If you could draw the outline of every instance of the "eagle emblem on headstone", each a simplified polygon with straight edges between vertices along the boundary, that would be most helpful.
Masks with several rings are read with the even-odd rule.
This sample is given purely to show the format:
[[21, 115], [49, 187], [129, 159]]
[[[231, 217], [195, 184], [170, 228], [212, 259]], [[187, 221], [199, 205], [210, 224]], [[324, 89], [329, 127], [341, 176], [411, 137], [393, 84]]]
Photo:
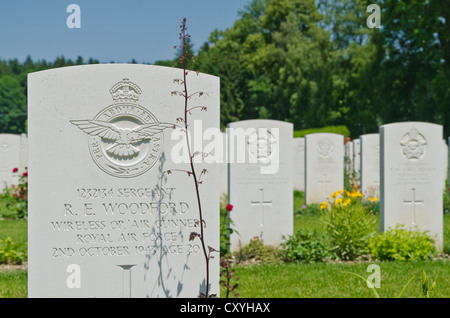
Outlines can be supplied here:
[[113, 86], [110, 91], [114, 104], [103, 109], [92, 119], [74, 119], [69, 121], [89, 136], [89, 148], [92, 159], [106, 173], [119, 177], [133, 177], [148, 171], [159, 159], [163, 146], [163, 131], [168, 128], [173, 128], [174, 124], [161, 122], [146, 108], [137, 103], [142, 92], [138, 85], [126, 78]]

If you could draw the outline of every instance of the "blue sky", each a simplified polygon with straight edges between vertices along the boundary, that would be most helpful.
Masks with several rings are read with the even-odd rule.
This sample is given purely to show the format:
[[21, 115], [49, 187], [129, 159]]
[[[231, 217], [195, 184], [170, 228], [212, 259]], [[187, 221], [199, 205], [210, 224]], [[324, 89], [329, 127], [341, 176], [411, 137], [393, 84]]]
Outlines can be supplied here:
[[[81, 55], [86, 62], [91, 56], [102, 63], [115, 62], [130, 62], [133, 58], [139, 63], [153, 63], [157, 60], [171, 59], [175, 57], [174, 45], [178, 45], [179, 27], [181, 20], [186, 16], [188, 28], [195, 50], [203, 44], [214, 29], [224, 30], [232, 26], [235, 20], [239, 18], [238, 11], [243, 9], [249, 0], [108, 0], [0, 0], [0, 59], [18, 59], [22, 62], [29, 54], [33, 60], [53, 61], [61, 55], [74, 60]], [[70, 14], [66, 10], [70, 4], [77, 4], [81, 10], [81, 29], [71, 29], [67, 27], [66, 21]]]

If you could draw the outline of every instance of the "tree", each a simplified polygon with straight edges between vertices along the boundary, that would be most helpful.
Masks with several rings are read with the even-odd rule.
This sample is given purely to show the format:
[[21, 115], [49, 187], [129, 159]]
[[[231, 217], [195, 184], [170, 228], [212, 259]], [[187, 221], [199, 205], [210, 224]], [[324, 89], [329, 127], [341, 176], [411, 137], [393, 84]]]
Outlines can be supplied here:
[[25, 130], [26, 113], [27, 109], [26, 96], [23, 91], [23, 88], [18, 80], [11, 76], [6, 75], [1, 77], [0, 78], [0, 132], [5, 133], [11, 133], [18, 134], [24, 132]]

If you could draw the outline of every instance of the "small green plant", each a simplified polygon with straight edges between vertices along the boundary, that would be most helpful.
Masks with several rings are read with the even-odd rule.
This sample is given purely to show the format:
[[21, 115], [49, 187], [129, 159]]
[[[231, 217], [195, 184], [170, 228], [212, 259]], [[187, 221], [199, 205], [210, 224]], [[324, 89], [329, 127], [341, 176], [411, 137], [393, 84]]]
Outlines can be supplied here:
[[295, 231], [294, 235], [288, 237], [284, 243], [280, 247], [279, 255], [283, 260], [288, 261], [304, 262], [305, 263], [318, 262], [326, 260], [329, 256], [327, 246], [323, 243], [324, 239], [318, 235], [316, 231], [300, 230]]
[[436, 286], [436, 282], [435, 281], [430, 285], [429, 279], [426, 274], [425, 271], [422, 271], [422, 292], [425, 297], [426, 298], [430, 298], [431, 295], [433, 291]]
[[278, 257], [278, 248], [274, 246], [265, 245], [262, 239], [255, 237], [254, 239], [250, 240], [249, 244], [245, 245], [233, 254], [237, 261], [238, 262], [248, 261], [250, 260], [260, 262], [266, 264], [270, 264], [281, 263], [281, 261]]
[[[332, 202], [322, 202], [320, 207], [323, 212], [321, 218], [322, 225], [329, 240], [330, 250], [337, 258], [345, 260], [352, 260], [362, 255], [366, 252], [367, 242], [371, 237], [375, 235], [375, 229], [376, 219], [368, 206], [364, 203], [362, 194], [358, 191], [351, 192], [339, 190], [331, 195]], [[372, 197], [368, 200], [374, 200]]]
[[368, 247], [369, 253], [379, 260], [398, 260], [402, 261], [409, 260], [423, 260], [431, 258], [436, 255], [436, 250], [434, 241], [427, 235], [427, 231], [420, 232], [417, 228], [407, 228], [403, 225], [398, 225], [394, 228], [390, 228], [383, 233], [369, 240], [369, 245]]
[[4, 263], [7, 264], [20, 264], [24, 261], [26, 260], [26, 254], [18, 250], [25, 244], [19, 244], [13, 243], [11, 238], [7, 237], [9, 238], [7, 238], [3, 240], [0, 239], [0, 264]]
[[239, 284], [235, 283], [233, 285], [232, 280], [238, 281], [239, 277], [235, 276], [235, 271], [232, 267], [232, 266], [231, 262], [227, 259], [225, 258], [221, 258], [220, 263], [221, 268], [220, 275], [221, 278], [225, 278], [220, 280], [220, 284], [224, 286], [226, 289], [226, 298], [229, 298], [230, 293], [233, 292], [235, 297], [239, 297], [239, 293], [235, 291]]
[[220, 253], [221, 257], [226, 257], [231, 256], [230, 245], [230, 235], [235, 232], [236, 232], [233, 228], [234, 224], [230, 216], [232, 211], [233, 207], [232, 205], [227, 203], [228, 200], [226, 195], [221, 196], [220, 209]]

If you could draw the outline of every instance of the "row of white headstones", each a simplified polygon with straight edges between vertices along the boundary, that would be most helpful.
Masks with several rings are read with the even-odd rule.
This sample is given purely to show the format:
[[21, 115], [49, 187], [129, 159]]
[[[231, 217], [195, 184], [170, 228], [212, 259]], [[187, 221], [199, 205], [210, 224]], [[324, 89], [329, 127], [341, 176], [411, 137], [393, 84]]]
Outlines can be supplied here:
[[[441, 250], [443, 245], [443, 193], [447, 176], [448, 148], [442, 137], [442, 126], [423, 122], [404, 122], [380, 126], [380, 134], [368, 134], [344, 145], [344, 139], [342, 135], [322, 133], [307, 135], [303, 138], [280, 138], [279, 141], [264, 142], [264, 144], [279, 143], [280, 155], [279, 171], [275, 174], [260, 175], [257, 167], [244, 164], [228, 164], [228, 202], [234, 206], [231, 216], [237, 234], [232, 235], [231, 246], [234, 251], [254, 237], [263, 238], [266, 243], [275, 244], [281, 243], [281, 234], [285, 236], [292, 234], [292, 189], [304, 190], [306, 204], [325, 202], [329, 202], [333, 193], [344, 189], [344, 174], [345, 168], [355, 185], [359, 186], [365, 199], [374, 198], [380, 201], [380, 232], [400, 224], [418, 228], [429, 233], [435, 240], [437, 249]], [[290, 124], [278, 122], [261, 121], [259, 125], [288, 130], [289, 134], [292, 129]], [[258, 125], [255, 121], [247, 121], [244, 127]], [[230, 127], [242, 126], [242, 123], [232, 123]]]
[[[28, 255], [28, 289], [30, 297], [195, 297], [205, 290], [205, 254], [210, 253], [210, 293], [219, 294], [219, 256], [213, 251], [219, 249], [221, 176], [220, 165], [201, 161], [195, 164], [200, 192], [198, 198], [189, 162], [176, 162], [173, 149], [180, 149], [180, 140], [171, 138], [167, 123], [183, 126], [184, 110], [182, 72], [178, 69], [146, 65], [102, 64], [62, 68], [28, 74], [28, 168], [29, 172]], [[227, 161], [221, 165], [226, 171], [228, 201], [234, 207], [230, 213], [234, 230], [230, 241], [233, 251], [257, 235], [267, 244], [278, 244], [284, 236], [293, 233], [293, 200], [294, 180], [299, 179], [293, 167], [301, 161], [294, 158], [295, 149], [292, 124], [273, 120], [249, 120], [229, 124], [227, 132], [240, 127], [254, 129], [243, 144], [250, 163], [231, 160], [231, 137], [226, 140], [228, 152]], [[398, 223], [417, 226], [437, 236], [437, 246], [442, 248], [442, 157], [442, 126], [425, 123], [401, 123], [381, 126], [379, 135], [381, 228], [385, 229]], [[344, 167], [344, 139], [341, 135], [313, 134], [304, 138], [305, 195], [307, 204], [326, 200], [332, 192], [343, 189]], [[203, 129], [219, 129], [220, 115], [220, 82], [218, 77], [190, 72], [188, 76], [189, 104], [189, 133], [196, 134], [191, 118], [200, 119]], [[204, 250], [198, 240], [201, 225], [208, 248]], [[204, 222], [198, 222], [200, 200]]]

